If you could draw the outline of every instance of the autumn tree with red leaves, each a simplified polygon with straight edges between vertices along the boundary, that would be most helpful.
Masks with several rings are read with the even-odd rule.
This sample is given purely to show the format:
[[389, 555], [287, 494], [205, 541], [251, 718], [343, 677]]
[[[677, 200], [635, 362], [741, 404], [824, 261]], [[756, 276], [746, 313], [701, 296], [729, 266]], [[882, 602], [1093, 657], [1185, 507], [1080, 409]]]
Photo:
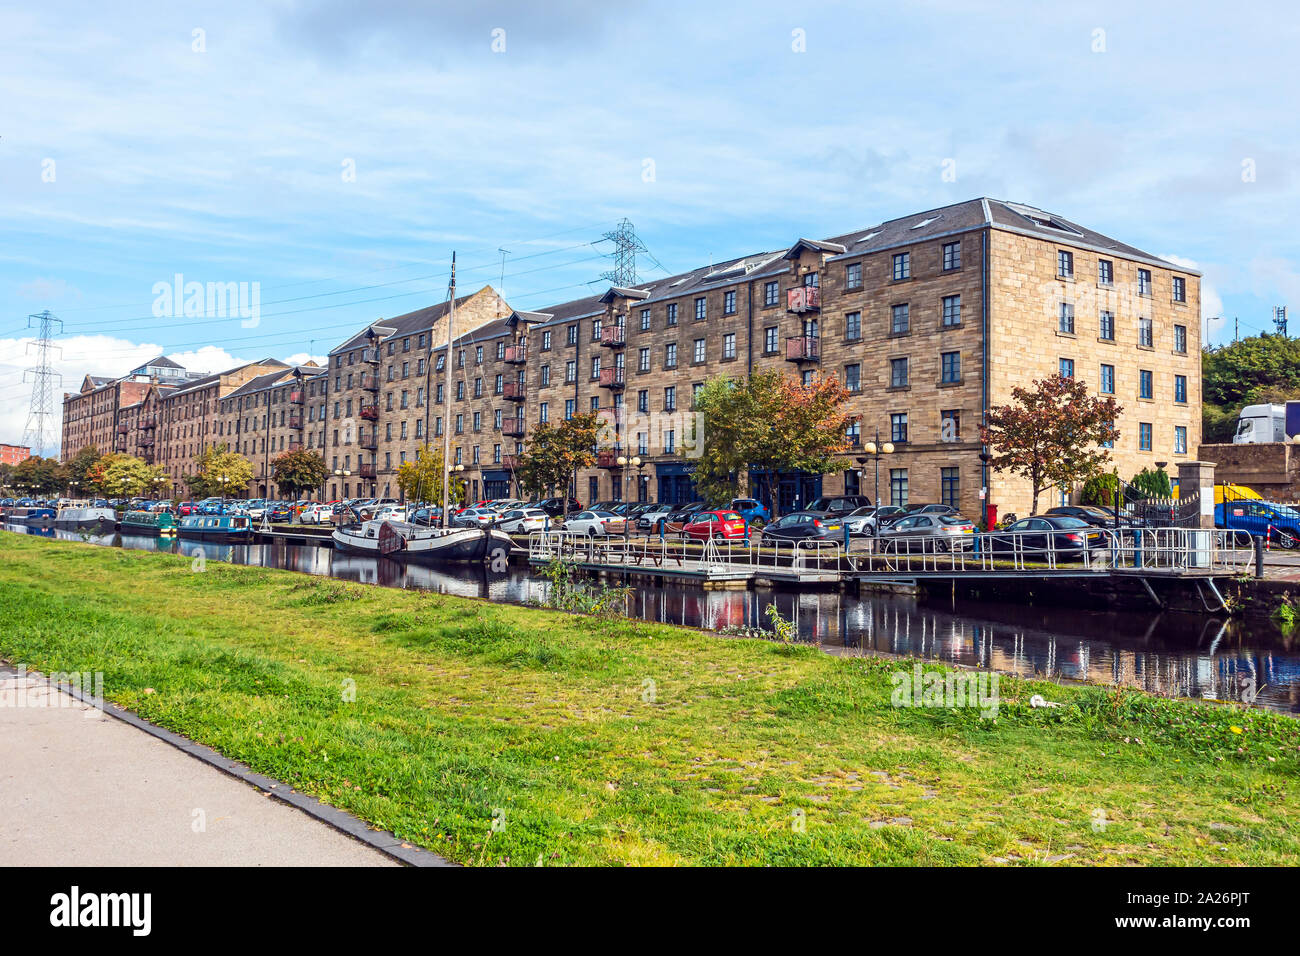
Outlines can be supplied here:
[[1055, 376], [1033, 382], [1031, 388], [1016, 387], [1012, 391], [1013, 404], [991, 407], [981, 431], [981, 441], [991, 449], [990, 465], [995, 471], [1008, 472], [1025, 478], [1031, 484], [1033, 504], [1031, 513], [1037, 513], [1039, 494], [1052, 487], [1070, 487], [1101, 472], [1110, 456], [1104, 445], [1115, 441], [1119, 434], [1114, 424], [1122, 409], [1112, 398], [1100, 399], [1090, 395], [1087, 384], [1073, 378]]

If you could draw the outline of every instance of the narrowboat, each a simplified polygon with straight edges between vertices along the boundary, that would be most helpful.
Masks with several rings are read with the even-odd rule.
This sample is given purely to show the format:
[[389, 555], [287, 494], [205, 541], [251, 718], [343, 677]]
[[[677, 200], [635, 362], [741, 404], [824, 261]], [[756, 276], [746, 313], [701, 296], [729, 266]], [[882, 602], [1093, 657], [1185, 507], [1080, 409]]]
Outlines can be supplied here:
[[29, 527], [46, 528], [52, 528], [55, 517], [55, 509], [46, 507], [18, 507], [12, 509], [9, 513], [6, 520], [14, 524], [22, 524]]
[[123, 516], [120, 523], [120, 532], [125, 535], [174, 535], [176, 531], [175, 517], [169, 512], [133, 511], [127, 511]]
[[116, 514], [113, 508], [80, 505], [60, 507], [53, 523], [55, 527], [77, 530], [94, 530], [104, 532], [113, 531], [117, 522]]
[[508, 560], [513, 541], [503, 532], [478, 528], [436, 528], [389, 520], [368, 520], [336, 528], [332, 534], [335, 547], [342, 551], [388, 557], [397, 560], [435, 563], [480, 563], [491, 558], [494, 564]]
[[251, 519], [246, 515], [216, 515], [193, 514], [182, 517], [178, 533], [180, 537], [234, 543], [248, 543], [252, 541], [253, 531]]

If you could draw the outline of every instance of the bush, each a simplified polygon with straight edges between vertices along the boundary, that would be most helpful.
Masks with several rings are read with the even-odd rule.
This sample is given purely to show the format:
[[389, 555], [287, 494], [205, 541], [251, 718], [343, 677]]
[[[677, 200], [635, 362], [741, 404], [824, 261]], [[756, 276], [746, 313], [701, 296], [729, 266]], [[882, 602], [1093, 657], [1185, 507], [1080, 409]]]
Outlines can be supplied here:
[[1172, 497], [1172, 486], [1168, 475], [1161, 467], [1154, 470], [1145, 468], [1129, 482], [1131, 488], [1145, 497]]
[[1081, 494], [1081, 504], [1110, 508], [1114, 506], [1118, 483], [1117, 477], [1114, 473], [1096, 475], [1088, 479], [1083, 486]]

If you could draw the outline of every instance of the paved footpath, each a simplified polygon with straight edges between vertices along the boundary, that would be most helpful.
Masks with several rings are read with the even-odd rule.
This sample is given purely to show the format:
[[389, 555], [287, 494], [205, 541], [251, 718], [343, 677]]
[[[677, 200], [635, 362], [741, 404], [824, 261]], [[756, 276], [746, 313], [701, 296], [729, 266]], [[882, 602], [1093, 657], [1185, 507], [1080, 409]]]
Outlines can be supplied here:
[[51, 687], [43, 677], [18, 675], [0, 670], [0, 865], [321, 866], [379, 866], [399, 864], [388, 856], [131, 725], [107, 715]]

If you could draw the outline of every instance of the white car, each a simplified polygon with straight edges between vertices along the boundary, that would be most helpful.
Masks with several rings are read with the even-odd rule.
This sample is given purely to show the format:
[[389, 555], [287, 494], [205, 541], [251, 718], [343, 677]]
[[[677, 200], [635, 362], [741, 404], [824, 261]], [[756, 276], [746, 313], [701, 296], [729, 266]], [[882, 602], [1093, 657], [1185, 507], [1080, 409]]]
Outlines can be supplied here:
[[392, 505], [383, 505], [378, 507], [373, 516], [375, 520], [390, 520], [403, 522], [407, 520], [407, 509], [401, 505], [394, 504]]
[[309, 505], [300, 513], [300, 522], [306, 524], [326, 524], [332, 521], [333, 510], [332, 506], [317, 503]]
[[568, 518], [563, 525], [564, 530], [593, 536], [612, 534], [608, 526], [613, 522], [618, 524], [617, 533], [622, 534], [624, 530], [624, 524], [621, 517], [612, 513], [587, 510]]
[[659, 505], [639, 514], [636, 519], [638, 528], [657, 530], [660, 522], [675, 509], [671, 506]]
[[507, 511], [503, 514], [499, 524], [499, 529], [507, 533], [522, 533], [545, 530], [552, 525], [549, 516], [545, 511], [538, 508], [516, 508]]

